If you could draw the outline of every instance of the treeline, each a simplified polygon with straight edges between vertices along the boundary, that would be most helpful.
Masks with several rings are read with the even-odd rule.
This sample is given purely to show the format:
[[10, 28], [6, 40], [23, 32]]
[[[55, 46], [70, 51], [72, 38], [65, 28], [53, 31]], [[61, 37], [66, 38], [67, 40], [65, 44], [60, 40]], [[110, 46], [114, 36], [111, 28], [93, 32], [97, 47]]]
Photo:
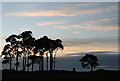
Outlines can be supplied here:
[[[34, 65], [36, 62], [39, 66], [39, 70], [44, 70], [44, 55], [46, 55], [46, 62], [47, 62], [46, 64], [47, 70], [52, 70], [54, 69], [55, 71], [55, 60], [56, 54], [59, 49], [62, 50], [64, 49], [62, 42], [60, 39], [53, 40], [51, 39], [46, 36], [40, 37], [42, 38], [37, 39], [32, 35], [32, 31], [25, 31], [19, 34], [20, 35], [13, 34], [11, 35], [7, 38], [5, 40], [7, 44], [5, 45], [3, 49], [2, 54], [3, 59], [2, 64], [6, 64], [8, 63], [10, 67], [9, 66], [10, 71], [12, 68], [11, 68], [13, 61], [14, 58], [15, 60], [15, 68], [17, 72], [20, 65], [19, 60], [19, 58], [22, 58], [22, 70], [25, 71], [29, 71], [30, 66], [32, 66], [32, 72], [34, 69]], [[51, 57], [50, 58], [50, 59], [47, 58]], [[50, 64], [49, 62], [50, 60]], [[51, 65], [48, 65], [49, 64]]]

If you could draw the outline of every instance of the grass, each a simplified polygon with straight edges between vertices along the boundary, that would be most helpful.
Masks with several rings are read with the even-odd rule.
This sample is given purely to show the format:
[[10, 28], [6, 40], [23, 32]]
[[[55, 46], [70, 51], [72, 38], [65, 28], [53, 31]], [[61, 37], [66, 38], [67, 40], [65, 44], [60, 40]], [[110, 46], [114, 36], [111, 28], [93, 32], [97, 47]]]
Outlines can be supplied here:
[[36, 80], [39, 81], [43, 80], [41, 81], [46, 80], [65, 80], [63, 79], [69, 80], [73, 80], [71, 79], [75, 80], [79, 80], [77, 81], [84, 80], [88, 80], [86, 81], [91, 80], [115, 80], [115, 81], [119, 80], [119, 77], [120, 71], [112, 71], [102, 70], [91, 72], [81, 72], [65, 71], [39, 71], [31, 72], [17, 71], [19, 72], [15, 71], [3, 70], [2, 73], [2, 79], [3, 81], [7, 80], [11, 81], [16, 80], [14, 81], [23, 80], [34, 80], [32, 81]]

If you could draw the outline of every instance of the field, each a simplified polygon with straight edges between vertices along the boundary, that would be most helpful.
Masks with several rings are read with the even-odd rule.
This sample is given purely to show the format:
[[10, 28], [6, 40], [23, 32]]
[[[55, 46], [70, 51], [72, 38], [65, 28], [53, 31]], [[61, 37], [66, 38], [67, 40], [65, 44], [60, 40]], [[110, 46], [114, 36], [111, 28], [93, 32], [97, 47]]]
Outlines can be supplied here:
[[106, 70], [102, 71], [86, 72], [81, 72], [65, 71], [42, 71], [28, 72], [18, 71], [20, 72], [13, 71], [9, 72], [11, 71], [4, 70], [3, 72], [2, 70], [2, 80], [4, 81], [8, 80], [11, 81], [16, 80], [14, 81], [23, 80], [34, 80], [32, 81], [36, 80], [39, 81], [43, 80], [41, 81], [46, 80], [73, 80], [71, 79], [76, 80], [88, 80], [86, 81], [91, 80], [111, 80], [115, 81], [119, 80], [119, 77], [120, 71], [104, 71]]

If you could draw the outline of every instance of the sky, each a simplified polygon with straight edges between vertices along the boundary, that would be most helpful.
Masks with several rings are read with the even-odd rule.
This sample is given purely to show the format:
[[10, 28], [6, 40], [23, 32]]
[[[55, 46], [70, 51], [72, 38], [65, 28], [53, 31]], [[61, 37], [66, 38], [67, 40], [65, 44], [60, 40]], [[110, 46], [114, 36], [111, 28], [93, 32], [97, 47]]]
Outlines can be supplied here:
[[64, 50], [58, 52], [58, 56], [64, 56], [64, 57], [68, 54], [73, 54], [84, 52], [109, 51], [111, 54], [111, 51], [117, 54], [118, 50], [118, 7], [117, 2], [3, 2], [2, 5], [2, 32], [0, 32], [3, 35], [0, 39], [1, 44], [0, 45], [0, 50], [2, 50], [4, 45], [5, 45], [4, 39], [10, 35], [14, 33], [15, 34], [19, 34], [24, 31], [26, 30], [30, 30], [33, 32], [33, 36], [37, 38], [39, 38], [45, 35], [52, 39], [59, 39], [63, 40]]
[[85, 1], [81, 0], [49, 0], [51, 1], [45, 0], [19, 0], [21, 1], [15, 0], [0, 0], [3, 2], [119, 2], [119, 0], [83, 0]]

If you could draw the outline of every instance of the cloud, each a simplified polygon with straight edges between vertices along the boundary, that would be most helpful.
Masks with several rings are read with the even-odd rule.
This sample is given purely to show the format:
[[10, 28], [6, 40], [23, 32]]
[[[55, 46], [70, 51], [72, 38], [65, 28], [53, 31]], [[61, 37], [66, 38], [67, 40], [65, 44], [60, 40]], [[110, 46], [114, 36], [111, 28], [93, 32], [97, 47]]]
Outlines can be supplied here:
[[62, 21], [50, 22], [52, 21], [48, 22], [42, 22], [35, 24], [38, 26], [45, 26], [58, 24], [64, 24], [66, 22]]
[[[114, 46], [110, 47], [111, 45], [108, 44], [113, 43], [111, 44], [115, 43], [113, 42], [110, 40], [106, 41], [108, 40], [102, 39], [84, 39], [76, 38], [73, 38], [69, 39], [63, 39], [63, 44], [65, 49], [63, 50], [63, 54], [74, 53], [82, 52], [91, 51], [95, 51], [108, 50], [113, 50], [117, 49], [117, 46]], [[113, 44], [115, 45], [117, 44]], [[108, 48], [109, 46], [109, 49]]]
[[[117, 5], [111, 5], [107, 6], [107, 4], [102, 6], [105, 6], [103, 7], [98, 7], [103, 4], [101, 3], [69, 3], [59, 4], [56, 6], [51, 6], [48, 8], [47, 8], [43, 6], [41, 6], [37, 4], [30, 4], [32, 3], [28, 4], [20, 5], [20, 10], [23, 10], [21, 11], [11, 12], [7, 12], [2, 15], [7, 16], [8, 16], [12, 17], [10, 16], [23, 17], [36, 17], [40, 16], [38, 17], [44, 16], [48, 17], [59, 16], [73, 16], [84, 15], [88, 14], [86, 15], [93, 14], [104, 13], [114, 11], [112, 10], [116, 10], [118, 9]], [[97, 4], [101, 4], [99, 5], [97, 7]]]
[[117, 18], [115, 17], [111, 17], [113, 18], [103, 18], [92, 20], [88, 21], [88, 23], [97, 23], [103, 21], [110, 21], [117, 20]]
[[65, 25], [61, 26], [54, 26], [57, 28], [62, 29], [66, 29], [70, 28], [69, 24], [68, 26], [63, 26]]
[[79, 25], [63, 25], [61, 26], [55, 26], [57, 27], [55, 28], [66, 29], [74, 27], [79, 28], [83, 26]]
[[94, 26], [96, 25], [87, 24], [87, 25], [83, 27], [79, 27], [83, 29], [94, 30], [99, 30], [104, 31], [113, 30], [117, 30], [118, 28], [118, 26], [113, 26], [115, 25], [111, 26], [113, 25], [100, 25]]
[[83, 10], [81, 9], [79, 10], [47, 10], [33, 11], [29, 12], [31, 11], [27, 11], [21, 12], [23, 11], [19, 12], [13, 12], [5, 13], [4, 16], [9, 16], [12, 17], [10, 16], [23, 17], [32, 17], [45, 16], [74, 16], [81, 15], [90, 14], [94, 14], [103, 12], [103, 10], [101, 9], [87, 9]]
[[85, 40], [75, 39], [70, 39], [72, 40], [69, 39], [64, 41], [63, 42], [64, 46], [70, 47], [68, 46], [72, 47], [70, 46], [77, 46], [75, 47], [80, 46], [88, 46], [88, 44], [95, 44], [95, 42], [93, 42]]
[[33, 30], [30, 25], [26, 25], [22, 27], [19, 27], [18, 30], [20, 31], [24, 31], [29, 30]]
[[118, 19], [114, 17], [110, 18], [103, 18], [97, 20], [99, 21], [110, 21]]
[[79, 31], [70, 31], [73, 33], [78, 34], [82, 32]]
[[58, 8], [58, 9], [71, 10], [79, 8], [87, 7], [92, 6], [97, 4], [99, 3], [88, 3], [90, 2], [86, 3], [87, 2], [83, 3], [85, 2], [81, 3], [76, 3], [78, 4], [74, 3], [69, 3], [71, 4], [68, 3], [64, 4], [59, 7]]
[[117, 30], [118, 28], [118, 26], [113, 26], [115, 25], [111, 26], [113, 25], [95, 25], [89, 24], [85, 24], [83, 25], [70, 25], [60, 26], [56, 26], [56, 28], [65, 29], [74, 28], [78, 28], [90, 30], [103, 30], [101, 31], [106, 30], [104, 31], [111, 30]]
[[119, 52], [111, 51], [91, 51], [87, 52], [83, 52], [75, 53], [69, 53], [64, 55], [69, 57], [70, 56], [84, 56], [85, 54], [89, 54], [98, 55], [96, 56], [101, 55], [106, 55], [110, 54], [113, 55], [117, 55], [118, 53]]
[[118, 51], [118, 48], [117, 39], [112, 38], [108, 39], [107, 40], [103, 38], [104, 39], [99, 38], [101, 39], [84, 39], [76, 38], [72, 38], [70, 39], [63, 39], [63, 44], [65, 48], [63, 51], [63, 53], [67, 54], [68, 53], [75, 53], [79, 52], [94, 51]]
[[[114, 51], [118, 52], [117, 48], [118, 50], [118, 47], [116, 46], [108, 46], [110, 45], [106, 46], [99, 46], [101, 45], [96, 46], [88, 45], [89, 46], [85, 45], [87, 46], [80, 45], [79, 46], [75, 47], [77, 46], [71, 46], [65, 47], [65, 49], [63, 51], [63, 55], [66, 54], [72, 53], [85, 52], [90, 52], [97, 51], [95, 52], [100, 51]], [[59, 55], [59, 52], [58, 53]], [[116, 54], [116, 53], [115, 52], [115, 54]]]
[[84, 39], [76, 38], [73, 38], [69, 39], [63, 39], [64, 46], [80, 46], [78, 45], [82, 46], [85, 45], [83, 46], [94, 45], [101, 44], [102, 46], [104, 42], [105, 44], [103, 45], [107, 44], [111, 44], [116, 43], [116, 45], [118, 40], [113, 38], [109, 38], [105, 39], [107, 38], [99, 39]]
[[88, 23], [97, 23], [99, 21], [95, 20], [89, 20]]
[[66, 11], [62, 10], [41, 10], [41, 11], [27, 12], [16, 12], [10, 13], [6, 13], [5, 16], [10, 16], [23, 17], [31, 17], [44, 16], [76, 16], [73, 14], [67, 14]]

